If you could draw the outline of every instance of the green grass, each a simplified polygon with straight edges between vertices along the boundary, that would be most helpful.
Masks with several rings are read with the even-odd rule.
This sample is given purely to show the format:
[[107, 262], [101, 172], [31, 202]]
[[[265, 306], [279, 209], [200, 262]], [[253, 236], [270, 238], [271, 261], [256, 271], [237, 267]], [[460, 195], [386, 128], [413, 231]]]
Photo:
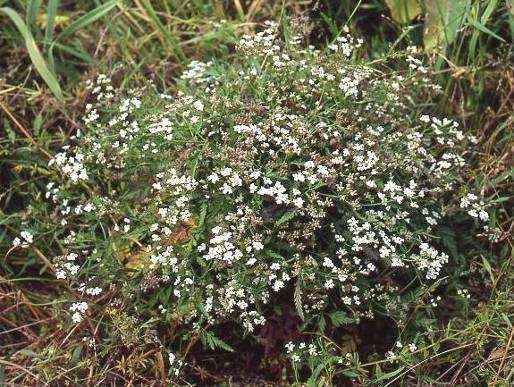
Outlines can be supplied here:
[[[41, 189], [39, 182], [45, 176], [47, 159], [83, 125], [79, 120], [86, 96], [84, 81], [101, 72], [110, 72], [122, 88], [150, 80], [163, 89], [173, 86], [174, 78], [190, 60], [232, 56], [235, 36], [253, 29], [253, 22], [290, 16], [311, 16], [304, 28], [314, 28], [310, 38], [317, 44], [323, 45], [339, 34], [344, 23], [371, 43], [366, 48], [370, 57], [377, 57], [391, 49], [423, 44], [424, 17], [420, 16], [403, 26], [391, 19], [387, 5], [379, 0], [344, 2], [323, 0], [315, 10], [302, 2], [163, 0], [49, 2], [0, 0], [0, 178], [3, 184], [0, 198], [0, 384], [32, 384], [43, 381], [76, 383], [75, 371], [86, 370], [84, 380], [92, 383], [113, 380], [121, 382], [147, 383], [164, 380], [164, 362], [157, 348], [137, 346], [128, 350], [118, 347], [114, 337], [103, 337], [105, 348], [117, 348], [110, 362], [99, 364], [93, 359], [81, 359], [84, 343], [74, 337], [66, 323], [67, 311], [55, 298], [64, 285], [55, 279], [49, 257], [45, 251], [36, 250], [29, 254], [9, 254], [11, 237], [27, 215], [26, 208]], [[514, 164], [513, 104], [514, 76], [512, 37], [514, 33], [514, 6], [510, 0], [487, 1], [472, 1], [457, 17], [451, 31], [445, 32], [441, 51], [427, 53], [426, 59], [436, 71], [445, 94], [433, 109], [434, 113], [459, 117], [468, 132], [479, 137], [478, 154], [468, 176], [469, 184], [498, 202], [493, 216], [501, 231], [498, 243], [467, 247], [475, 254], [467, 273], [461, 273], [471, 292], [471, 302], [446, 306], [439, 317], [447, 324], [434, 334], [425, 361], [407, 366], [399, 373], [375, 384], [384, 385], [436, 383], [510, 385], [514, 378], [513, 304]], [[206, 381], [226, 382], [231, 374], [238, 379], [236, 359], [220, 354], [208, 360], [219, 365], [197, 371]], [[121, 314], [113, 317], [114, 325], [121, 330], [132, 323]], [[377, 363], [362, 367], [376, 371]], [[191, 348], [199, 341], [200, 337], [192, 337]], [[269, 379], [276, 382], [280, 377], [265, 375]], [[270, 370], [276, 370], [277, 364], [267, 364]], [[226, 369], [220, 364], [224, 359], [229, 364]]]

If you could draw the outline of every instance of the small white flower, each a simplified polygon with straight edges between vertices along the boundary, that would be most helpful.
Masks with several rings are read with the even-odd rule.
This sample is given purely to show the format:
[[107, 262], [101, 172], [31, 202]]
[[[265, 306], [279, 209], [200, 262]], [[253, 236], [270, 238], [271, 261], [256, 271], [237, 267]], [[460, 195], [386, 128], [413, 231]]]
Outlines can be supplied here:
[[252, 241], [252, 246], [255, 251], [259, 251], [263, 249], [264, 247], [264, 245], [259, 241], [254, 241], [253, 243]]
[[304, 200], [302, 198], [298, 197], [294, 199], [293, 200], [293, 204], [298, 208], [302, 208], [304, 203]]
[[205, 110], [204, 109], [204, 104], [200, 101], [195, 101], [193, 104], [193, 106], [196, 110], [201, 111]]
[[33, 244], [33, 236], [30, 232], [25, 230], [26, 231], [21, 231], [20, 236], [21, 237], [16, 237], [14, 238], [12, 243], [13, 247], [18, 247], [27, 248], [32, 242]]

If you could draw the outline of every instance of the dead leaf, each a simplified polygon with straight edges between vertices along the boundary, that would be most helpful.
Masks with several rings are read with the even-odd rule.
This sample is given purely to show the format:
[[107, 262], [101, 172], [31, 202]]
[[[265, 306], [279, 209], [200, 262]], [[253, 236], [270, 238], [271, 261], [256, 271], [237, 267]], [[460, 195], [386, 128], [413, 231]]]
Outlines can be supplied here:
[[441, 46], [445, 47], [454, 41], [464, 21], [465, 11], [469, 0], [425, 0], [425, 4], [426, 10], [424, 26], [424, 45], [426, 51], [431, 51]]
[[495, 361], [502, 359], [504, 354], [505, 354], [505, 348], [498, 348], [496, 349], [490, 353], [486, 361], [487, 363]]
[[[46, 13], [42, 13], [37, 15], [36, 22], [42, 29], [46, 28], [48, 21], [48, 16]], [[61, 26], [66, 24], [69, 22], [70, 18], [69, 16], [61, 15], [56, 15], [54, 21], [54, 26]]]
[[421, 11], [418, 0], [385, 0], [386, 3], [390, 10], [392, 19], [399, 23], [408, 23], [419, 15]]
[[[136, 253], [130, 254], [132, 245], [118, 250], [117, 256], [119, 261], [124, 263], [124, 266], [129, 269], [138, 270], [146, 266], [153, 251], [152, 250], [146, 251], [140, 251]], [[162, 239], [162, 244], [166, 246], [173, 246], [188, 239], [190, 235], [190, 230], [196, 226], [194, 220], [183, 222], [179, 231], [167, 237]]]

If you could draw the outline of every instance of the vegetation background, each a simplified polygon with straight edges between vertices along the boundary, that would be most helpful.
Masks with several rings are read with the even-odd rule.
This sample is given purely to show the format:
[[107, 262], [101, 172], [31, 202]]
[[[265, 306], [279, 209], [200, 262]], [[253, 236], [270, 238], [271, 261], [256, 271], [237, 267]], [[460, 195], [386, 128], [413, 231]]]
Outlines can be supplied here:
[[[173, 79], [190, 60], [234, 55], [233, 45], [237, 36], [265, 20], [281, 20], [286, 17], [307, 17], [312, 44], [322, 45], [338, 35], [344, 25], [365, 39], [368, 55], [372, 58], [390, 50], [415, 45], [425, 48], [426, 56], [445, 92], [436, 111], [443, 115], [459, 117], [467, 130], [479, 138], [480, 157], [474, 160], [474, 172], [470, 183], [486, 196], [496, 196], [498, 205], [494, 214], [502, 231], [499, 241], [470, 266], [469, 285], [472, 308], [443, 304], [446, 342], [440, 344], [440, 353], [387, 380], [392, 385], [424, 383], [512, 385], [514, 377], [513, 235], [514, 231], [514, 147], [513, 116], [514, 70], [512, 38], [514, 34], [514, 2], [510, 0], [428, 0], [278, 1], [256, 0], [133, 0], [115, 1], [85, 0], [0, 0], [0, 385], [61, 384], [78, 384], [112, 382], [158, 384], [166, 380], [162, 355], [156, 350], [134, 349], [101, 364], [90, 364], [86, 374], [77, 372], [83, 365], [81, 355], [83, 343], [73, 338], [72, 331], [62, 329], [55, 312], [61, 306], [53, 300], [62, 285], [51, 273], [49, 260], [39, 251], [29, 257], [22, 252], [5, 257], [11, 245], [7, 235], [37, 189], [37, 180], [43, 174], [48, 158], [79, 129], [85, 94], [85, 81], [102, 72], [109, 72], [122, 88], [141, 79], [151, 79], [164, 89], [173, 86]], [[212, 368], [197, 370], [200, 383], [283, 384], [283, 363], [279, 358], [267, 359], [260, 348], [246, 348], [249, 353], [258, 352], [260, 367], [241, 363], [248, 356], [211, 352]], [[105, 338], [105, 348], [109, 352], [121, 344]], [[380, 327], [373, 327], [376, 335], [381, 336]], [[451, 235], [456, 244], [459, 235]]]

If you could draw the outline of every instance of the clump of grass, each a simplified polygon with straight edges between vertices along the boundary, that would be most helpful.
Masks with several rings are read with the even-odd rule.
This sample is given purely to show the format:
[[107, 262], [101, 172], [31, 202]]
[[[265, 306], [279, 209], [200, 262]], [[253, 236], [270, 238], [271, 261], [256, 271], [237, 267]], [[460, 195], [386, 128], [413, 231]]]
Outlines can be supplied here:
[[[198, 342], [208, 349], [231, 351], [240, 338], [264, 332], [267, 323], [288, 307], [296, 312], [298, 340], [281, 339], [284, 353], [292, 359], [293, 378], [326, 381], [346, 377], [368, 380], [370, 368], [375, 381], [393, 379], [432, 351], [433, 330], [439, 327], [437, 305], [449, 299], [465, 303], [467, 292], [456, 276], [448, 285], [447, 270], [465, 271], [470, 257], [462, 253], [447, 235], [447, 228], [459, 223], [463, 239], [473, 241], [478, 230], [491, 238], [496, 238], [484, 201], [466, 188], [464, 181], [473, 138], [463, 134], [455, 120], [435, 116], [427, 110], [441, 89], [429, 81], [427, 71], [412, 49], [370, 62], [358, 54], [362, 42], [344, 34], [322, 51], [309, 47], [291, 29], [270, 23], [264, 31], [240, 39], [237, 54], [231, 62], [192, 62], [171, 92], [160, 93], [153, 84], [122, 92], [104, 75], [89, 83], [82, 129], [51, 160], [39, 187], [41, 194], [31, 199], [8, 254], [28, 250], [45, 259], [52, 273], [67, 284], [68, 311], [60, 309], [68, 324], [78, 324], [69, 334], [80, 334], [85, 344], [72, 359], [83, 376], [88, 356], [104, 363], [110, 355], [125, 363], [124, 349], [147, 349], [156, 355], [154, 364], [163, 379], [187, 378], [199, 368], [192, 353], [198, 354]], [[390, 321], [386, 341], [341, 347], [337, 342], [339, 333], [370, 320]], [[221, 339], [220, 325], [234, 322], [234, 330]], [[132, 374], [144, 361], [124, 366]]]

